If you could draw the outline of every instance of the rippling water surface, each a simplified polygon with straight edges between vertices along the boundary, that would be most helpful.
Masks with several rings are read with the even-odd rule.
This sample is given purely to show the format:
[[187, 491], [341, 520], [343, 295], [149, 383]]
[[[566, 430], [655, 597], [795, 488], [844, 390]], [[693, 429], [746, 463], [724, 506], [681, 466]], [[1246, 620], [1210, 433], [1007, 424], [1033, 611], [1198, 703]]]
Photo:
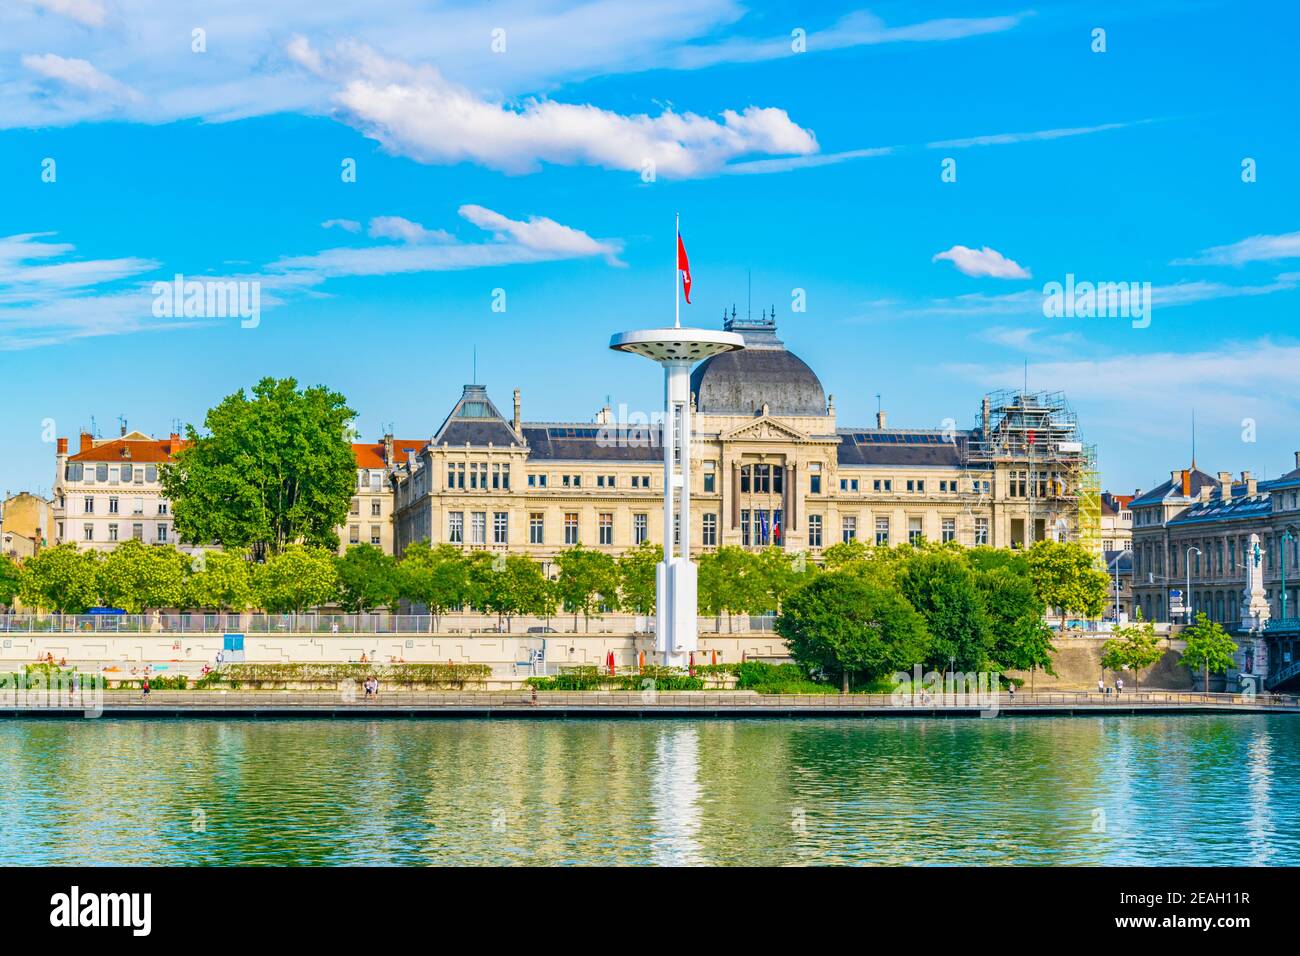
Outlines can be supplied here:
[[1300, 716], [1119, 717], [1088, 718], [635, 721], [481, 720], [143, 720], [9, 721], [0, 726], [0, 864], [853, 864], [1300, 864]]

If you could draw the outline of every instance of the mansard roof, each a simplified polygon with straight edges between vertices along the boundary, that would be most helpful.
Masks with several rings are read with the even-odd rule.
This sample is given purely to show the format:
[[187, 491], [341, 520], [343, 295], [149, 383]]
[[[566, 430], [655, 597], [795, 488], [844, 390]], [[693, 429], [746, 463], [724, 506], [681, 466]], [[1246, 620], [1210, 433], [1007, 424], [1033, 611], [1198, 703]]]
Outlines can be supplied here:
[[966, 447], [972, 433], [967, 431], [881, 429], [860, 429], [845, 428], [836, 430], [840, 440], [837, 456], [840, 466], [933, 466], [962, 467]]
[[488, 396], [485, 385], [464, 385], [462, 396], [435, 435], [431, 443], [436, 446], [446, 445], [455, 446], [485, 446], [491, 444], [498, 447], [508, 447], [521, 443], [511, 424], [502, 416]]
[[1199, 497], [1201, 486], [1218, 487], [1218, 479], [1194, 467], [1188, 473], [1188, 493], [1184, 495], [1181, 480], [1176, 487], [1172, 478], [1143, 493], [1131, 502], [1131, 507], [1136, 508], [1161, 502], [1170, 499], [1182, 500]]
[[663, 454], [659, 424], [633, 425], [603, 425], [588, 423], [523, 423], [521, 429], [529, 448], [530, 460], [559, 461], [663, 462]]

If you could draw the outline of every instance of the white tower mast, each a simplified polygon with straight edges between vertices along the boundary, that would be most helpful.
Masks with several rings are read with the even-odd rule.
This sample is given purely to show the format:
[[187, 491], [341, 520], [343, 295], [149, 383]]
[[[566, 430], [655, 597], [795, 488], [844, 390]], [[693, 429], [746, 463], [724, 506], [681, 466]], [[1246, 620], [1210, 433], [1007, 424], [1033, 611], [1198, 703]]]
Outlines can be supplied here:
[[[686, 328], [680, 326], [680, 285], [676, 234], [674, 240], [675, 326], [620, 333], [611, 337], [610, 348], [647, 357], [664, 367], [665, 410], [661, 434], [664, 453], [664, 488], [663, 561], [656, 567], [656, 649], [665, 665], [682, 667], [691, 651], [697, 650], [697, 568], [690, 560], [690, 508], [691, 442], [690, 371], [695, 363], [716, 354], [745, 348], [743, 337], [733, 332]], [[679, 528], [679, 543], [674, 539]]]

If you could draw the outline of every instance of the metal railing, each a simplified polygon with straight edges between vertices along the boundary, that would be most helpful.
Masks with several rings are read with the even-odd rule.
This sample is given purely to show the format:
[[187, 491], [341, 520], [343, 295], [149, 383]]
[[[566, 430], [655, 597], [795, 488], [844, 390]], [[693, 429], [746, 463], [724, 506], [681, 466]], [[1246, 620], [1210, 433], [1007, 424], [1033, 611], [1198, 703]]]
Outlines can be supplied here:
[[[651, 634], [654, 630], [654, 617], [610, 613], [588, 618], [559, 615], [549, 617], [517, 616], [509, 620], [486, 614], [400, 615], [383, 612], [356, 614], [336, 613], [269, 614], [261, 613], [225, 614], [194, 612], [161, 612], [141, 614], [104, 614], [62, 615], [12, 614], [0, 615], [0, 633], [116, 634], [312, 634], [326, 636], [390, 634], [486, 634], [535, 638], [553, 634], [570, 635]], [[699, 617], [700, 634], [774, 634], [774, 616], [765, 616]]]
[[[1227, 694], [1144, 691], [1111, 696], [1092, 692], [1055, 692], [1036, 694], [998, 694], [995, 700], [939, 694], [927, 699], [878, 694], [847, 694], [762, 695], [746, 691], [641, 691], [539, 692], [534, 700], [531, 690], [491, 691], [430, 691], [381, 687], [376, 697], [367, 697], [361, 687], [332, 691], [156, 690], [146, 697], [140, 690], [109, 690], [102, 693], [102, 705], [107, 710], [271, 711], [424, 711], [459, 710], [488, 712], [496, 710], [639, 711], [796, 712], [800, 711], [882, 713], [992, 710], [1007, 712], [1024, 710], [1068, 712], [1085, 708], [1090, 711], [1147, 709], [1158, 710], [1207, 710], [1254, 712], [1300, 712], [1300, 697], [1266, 694], [1253, 697]], [[0, 707], [17, 710], [51, 709], [49, 704], [25, 706], [0, 696]], [[84, 709], [85, 697], [68, 706]]]

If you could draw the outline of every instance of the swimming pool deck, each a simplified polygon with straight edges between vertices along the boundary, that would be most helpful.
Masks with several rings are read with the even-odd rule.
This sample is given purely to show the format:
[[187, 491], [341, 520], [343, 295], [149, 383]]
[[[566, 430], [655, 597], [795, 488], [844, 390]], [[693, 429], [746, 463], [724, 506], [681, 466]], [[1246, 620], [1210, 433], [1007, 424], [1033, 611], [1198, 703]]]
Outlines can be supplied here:
[[333, 691], [223, 690], [154, 691], [146, 698], [137, 690], [103, 691], [101, 703], [83, 693], [74, 698], [37, 691], [0, 693], [0, 717], [71, 717], [91, 712], [108, 717], [255, 717], [259, 718], [320, 717], [354, 718], [415, 717], [585, 718], [590, 717], [660, 718], [665, 717], [948, 717], [1137, 714], [1237, 713], [1247, 714], [1300, 713], [1300, 698], [1163, 691], [1134, 691], [1105, 695], [1094, 692], [1058, 692], [991, 696], [947, 695], [897, 701], [888, 695], [761, 695], [742, 691], [670, 692], [540, 692], [534, 702], [529, 692], [438, 692], [383, 689], [376, 697]]

